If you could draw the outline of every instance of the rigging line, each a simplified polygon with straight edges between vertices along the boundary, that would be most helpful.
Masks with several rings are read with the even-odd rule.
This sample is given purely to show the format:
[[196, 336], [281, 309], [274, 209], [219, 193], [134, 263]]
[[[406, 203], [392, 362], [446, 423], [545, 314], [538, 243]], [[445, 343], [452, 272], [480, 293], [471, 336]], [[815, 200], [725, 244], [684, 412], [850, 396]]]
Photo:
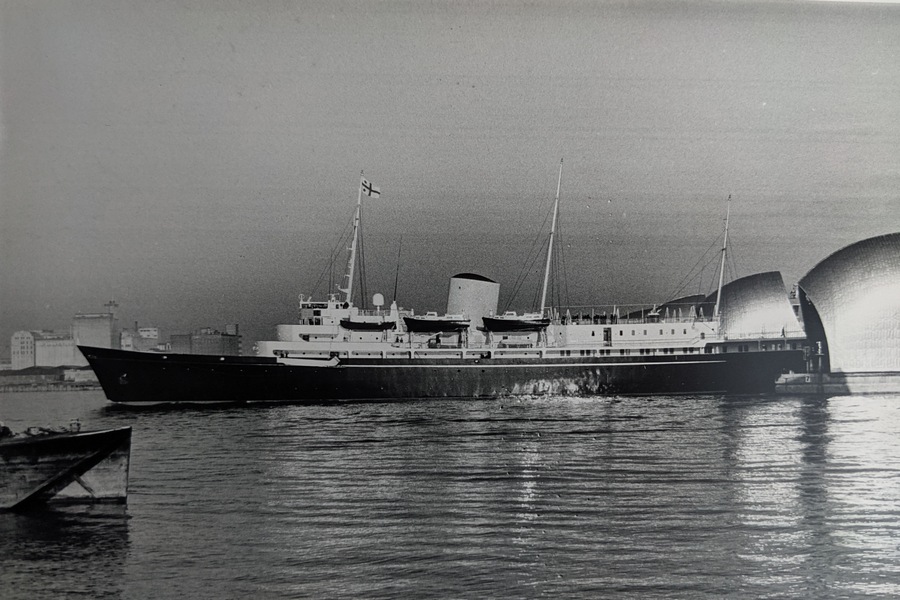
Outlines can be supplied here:
[[[326, 271], [329, 278], [330, 285], [329, 290], [329, 295], [337, 284], [335, 282], [334, 270], [337, 264], [341, 250], [339, 249], [333, 250], [325, 269], [317, 281], [314, 291], [318, 291], [319, 286], [324, 278]], [[347, 231], [338, 238], [338, 244], [346, 247], [349, 237], [349, 231]]]
[[[675, 295], [676, 295], [685, 289], [690, 281], [699, 276], [702, 284], [702, 278], [701, 274], [710, 264], [715, 262], [718, 258], [715, 249], [717, 247], [722, 236], [718, 235], [711, 243], [704, 253], [700, 255], [697, 261], [694, 265], [683, 278]], [[695, 275], [694, 270], [705, 260], [701, 267], [699, 272]]]
[[560, 307], [564, 306], [568, 308], [571, 306], [571, 301], [568, 287], [566, 259], [565, 256], [560, 253], [557, 265], [558, 279], [559, 283], [558, 288], [560, 297], [559, 302]]
[[713, 255], [707, 262], [704, 268], [708, 267], [712, 264], [712, 280], [709, 285], [705, 293], [707, 296], [711, 295], [717, 291], [717, 280], [719, 272], [719, 265], [718, 267], [719, 258]]
[[332, 272], [331, 276], [333, 279], [333, 271], [339, 260], [342, 253], [347, 251], [352, 242], [352, 236], [354, 216], [351, 215], [337, 241], [331, 253], [329, 268]]
[[740, 272], [741, 272], [738, 268], [736, 258], [738, 254], [736, 247], [733, 240], [734, 237], [732, 233], [731, 239], [729, 245], [730, 250], [727, 255], [730, 262], [731, 268], [732, 279], [738, 278]]
[[[338, 257], [341, 251], [346, 249], [347, 240], [352, 229], [352, 216], [351, 219], [343, 229], [330, 253], [329, 260], [323, 268], [311, 292], [316, 293], [326, 276], [329, 276], [329, 281], [333, 284], [334, 275], [333, 270]], [[332, 284], [328, 290], [334, 289]]]
[[[532, 239], [531, 247], [525, 257], [538, 257], [543, 254], [543, 250], [546, 244], [542, 233], [546, 225], [552, 214], [552, 203], [551, 205], [551, 209], [545, 213], [545, 218], [538, 228], [537, 233]], [[528, 277], [531, 269], [526, 269], [520, 272], [520, 276], [517, 280], [517, 286], [521, 284], [524, 279]]]
[[[531, 247], [526, 255], [526, 267], [521, 270], [513, 287], [513, 290], [504, 308], [504, 311], [508, 310], [511, 303], [517, 296], [531, 272], [533, 266], [537, 259], [544, 254], [543, 250], [549, 242], [544, 240], [543, 231], [548, 221], [552, 215], [552, 203], [550, 209], [545, 215], [544, 220], [538, 230], [537, 235], [533, 238]], [[538, 301], [532, 300], [532, 306], [536, 305]]]
[[[703, 254], [699, 257], [697, 261], [683, 277], [681, 281], [677, 285], [675, 291], [670, 293], [667, 297], [671, 300], [676, 299], [683, 291], [692, 280], [700, 275], [700, 273], [695, 274], [695, 271], [702, 261], [706, 259], [712, 249], [718, 245], [718, 243], [722, 236], [719, 234], [713, 241]], [[708, 259], [705, 266], [707, 266], [712, 259]]]
[[[541, 245], [541, 251], [535, 255], [533, 262], [535, 266], [534, 271], [536, 275], [540, 275], [543, 271], [543, 265], [540, 264], [540, 260], [549, 250], [549, 239], [545, 243]], [[537, 312], [540, 302], [541, 294], [542, 290], [540, 285], [535, 285], [533, 289], [532, 299], [530, 305], [531, 312]], [[537, 284], [541, 281], [540, 277], [537, 277]]]
[[[537, 261], [543, 253], [539, 251], [532, 254], [529, 263], [524, 266], [523, 271], [526, 275], [525, 277], [520, 277], [517, 281], [510, 296], [507, 300], [504, 306], [504, 312], [509, 310], [511, 304], [521, 290], [527, 276], [533, 269]], [[536, 305], [538, 300], [539, 290], [535, 285], [531, 305], [532, 307]]]
[[[334, 248], [331, 260], [332, 264], [332, 270], [339, 268], [346, 259], [343, 256], [348, 250], [352, 242], [353, 230], [353, 218], [351, 217], [346, 226], [335, 248]], [[340, 274], [337, 286], [342, 285], [343, 274]]]
[[[561, 258], [559, 248], [557, 248], [552, 258], [551, 267], [552, 279], [551, 277], [553, 305], [558, 311], [562, 306], [561, 283], [560, 270]], [[557, 232], [557, 240], [559, 240], [559, 232]]]
[[398, 247], [397, 259], [397, 263], [395, 275], [395, 280], [394, 285], [393, 296], [392, 300], [396, 301], [398, 292], [398, 288], [400, 268], [401, 261], [402, 241], [402, 235], [400, 235]]
[[[526, 275], [534, 275], [534, 283], [532, 290], [531, 300], [528, 306], [532, 312], [536, 311], [540, 303], [541, 291], [541, 274], [543, 270], [542, 258], [548, 250], [546, 249], [549, 247], [547, 243], [542, 243], [539, 249], [533, 256]], [[520, 284], [520, 289], [524, 286], [527, 280], [523, 278]]]
[[[514, 284], [512, 292], [508, 300], [504, 310], [507, 310], [512, 302], [516, 297], [531, 273], [533, 267], [538, 258], [542, 255], [545, 244], [543, 237], [540, 232], [547, 221], [546, 216], [544, 222], [540, 228], [538, 235], [533, 238], [531, 247], [525, 255], [526, 259], [526, 263], [521, 270]], [[532, 304], [537, 303], [534, 300]]]
[[531, 311], [532, 312], [536, 311], [536, 308], [538, 305], [540, 293], [540, 289], [535, 286], [529, 306]]
[[560, 290], [563, 294], [563, 298], [567, 306], [571, 303], [568, 285], [567, 262], [565, 248], [565, 242], [563, 238], [562, 229], [560, 222], [560, 217], [558, 214], [557, 219], [557, 234], [559, 245], [557, 252], [559, 267], [558, 280], [560, 283]]
[[551, 308], [554, 306], [558, 306], [558, 256], [554, 254], [550, 259], [550, 271], [548, 279], [548, 302], [545, 302], [545, 308]]
[[711, 280], [705, 288], [700, 290], [701, 293], [708, 297], [716, 293], [717, 293], [717, 281], [719, 273], [719, 257], [712, 255], [704, 266], [704, 270], [707, 270], [711, 265]]
[[[538, 259], [544, 254], [543, 250], [545, 243], [539, 239], [540, 237], [536, 238], [532, 248], [526, 256], [526, 263], [520, 271], [520, 273], [513, 287], [513, 289], [504, 307], [504, 311], [508, 310], [514, 300], [522, 289], [529, 276], [532, 272]], [[536, 304], [538, 291], [536, 287], [534, 293], [535, 295], [531, 305]], [[541, 243], [540, 247], [535, 250], [534, 247], [539, 240]]]
[[[542, 257], [546, 257], [546, 252], [551, 252], [550, 259], [551, 270], [557, 257], [552, 253], [551, 241], [548, 237], [546, 242], [541, 245], [541, 251], [535, 258], [535, 262]], [[533, 312], [537, 311], [539, 309], [542, 290], [541, 287], [536, 286], [534, 295], [531, 307]], [[555, 275], [551, 278], [550, 285], [554, 285]], [[547, 219], [543, 222], [546, 223]]]
[[705, 287], [703, 283], [703, 273], [706, 268], [709, 264], [708, 261], [701, 269], [698, 275], [697, 280], [697, 286], [696, 295], [706, 296]]
[[[733, 281], [738, 278], [738, 272], [734, 260], [734, 247], [733, 238], [729, 238], [729, 248], [731, 251], [726, 254], [725, 274], [725, 278], [728, 282]], [[720, 310], [728, 310], [724, 303], [726, 297], [724, 295], [720, 301]], [[714, 293], [718, 294], [718, 289], [716, 289]], [[710, 292], [711, 295], [714, 292]]]

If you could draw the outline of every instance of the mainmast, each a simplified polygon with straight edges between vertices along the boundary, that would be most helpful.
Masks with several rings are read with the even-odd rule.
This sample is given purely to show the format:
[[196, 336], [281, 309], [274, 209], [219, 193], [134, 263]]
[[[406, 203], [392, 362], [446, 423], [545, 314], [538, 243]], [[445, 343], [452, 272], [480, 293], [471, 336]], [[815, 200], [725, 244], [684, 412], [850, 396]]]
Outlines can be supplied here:
[[727, 241], [728, 233], [728, 224], [730, 209], [730, 205], [731, 195], [729, 195], [727, 202], [724, 235], [720, 272], [716, 301], [714, 308], [713, 318], [718, 318], [723, 284], [726, 258]]
[[561, 179], [563, 159], [561, 159], [559, 168], [558, 183], [553, 212], [549, 242], [546, 260], [545, 271], [542, 290], [540, 309], [540, 314], [543, 316], [545, 308], [553, 245], [555, 233], [559, 203]]
[[353, 224], [353, 232], [351, 244], [349, 251], [349, 258], [345, 276], [346, 280], [346, 284], [344, 288], [339, 288], [339, 291], [345, 293], [345, 302], [351, 303], [354, 273], [355, 266], [359, 226], [360, 226], [361, 206], [361, 202], [363, 187], [363, 173], [361, 170], [358, 199]]

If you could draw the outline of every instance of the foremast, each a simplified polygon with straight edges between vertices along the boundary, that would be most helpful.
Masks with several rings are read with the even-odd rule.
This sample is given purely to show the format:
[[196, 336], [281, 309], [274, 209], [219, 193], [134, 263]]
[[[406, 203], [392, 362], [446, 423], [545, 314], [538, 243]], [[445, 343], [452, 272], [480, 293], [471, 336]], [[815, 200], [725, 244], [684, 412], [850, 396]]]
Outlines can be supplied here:
[[347, 304], [352, 303], [352, 295], [356, 257], [360, 224], [363, 188], [365, 183], [364, 173], [361, 170], [360, 177], [360, 182], [358, 190], [358, 198], [353, 223], [353, 231], [345, 277], [346, 281], [344, 288], [337, 288], [346, 295], [344, 299]]
[[375, 294], [373, 301], [376, 307], [375, 311], [361, 310], [353, 304], [354, 277], [361, 234], [362, 196], [380, 197], [380, 190], [367, 180], [361, 170], [356, 208], [353, 218], [353, 229], [343, 287], [338, 286], [337, 290], [343, 294], [342, 298], [336, 293], [329, 293], [326, 299], [319, 301], [301, 294], [299, 298], [299, 322], [295, 324], [278, 325], [276, 331], [279, 342], [301, 342], [309, 348], [311, 343], [328, 344], [344, 342], [355, 343], [383, 342], [388, 338], [387, 331], [401, 330], [402, 320], [395, 300], [387, 310], [382, 310], [383, 298], [382, 294]]

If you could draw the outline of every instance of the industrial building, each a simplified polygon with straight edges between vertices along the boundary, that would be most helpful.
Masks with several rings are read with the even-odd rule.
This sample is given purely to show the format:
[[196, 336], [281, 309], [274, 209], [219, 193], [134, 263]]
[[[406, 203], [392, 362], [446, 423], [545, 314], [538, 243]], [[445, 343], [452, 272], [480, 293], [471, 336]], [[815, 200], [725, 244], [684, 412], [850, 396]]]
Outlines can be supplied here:
[[136, 322], [133, 330], [123, 329], [120, 334], [120, 342], [119, 347], [124, 350], [128, 350], [141, 352], [160, 351], [165, 351], [166, 347], [161, 341], [160, 331], [158, 327], [139, 327]]
[[12, 370], [19, 370], [31, 367], [87, 366], [87, 361], [77, 348], [78, 344], [109, 348], [119, 348], [117, 321], [112, 310], [117, 306], [113, 301], [106, 305], [111, 312], [93, 314], [81, 313], [75, 314], [70, 331], [57, 331], [41, 330], [17, 331], [12, 335], [10, 343], [11, 365]]
[[[113, 312], [105, 313], [83, 314], [76, 314], [73, 320], [73, 336], [76, 345], [106, 348], [117, 348], [119, 344], [119, 334], [117, 320]], [[111, 302], [109, 306], [115, 304]]]
[[241, 355], [241, 338], [238, 325], [227, 325], [225, 333], [211, 328], [202, 328], [188, 334], [173, 334], [170, 338], [170, 349], [171, 353], [184, 354], [226, 355], [235, 356]]
[[86, 366], [87, 362], [75, 346], [73, 336], [67, 332], [42, 331], [16, 331], [11, 338], [11, 365], [13, 370], [19, 370], [31, 367]]

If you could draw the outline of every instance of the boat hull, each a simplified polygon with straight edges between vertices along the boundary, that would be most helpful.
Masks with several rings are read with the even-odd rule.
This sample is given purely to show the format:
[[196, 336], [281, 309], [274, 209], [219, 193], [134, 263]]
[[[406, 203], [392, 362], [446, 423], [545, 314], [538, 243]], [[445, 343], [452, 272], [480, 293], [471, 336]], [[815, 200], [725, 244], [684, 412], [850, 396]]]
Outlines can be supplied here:
[[525, 319], [487, 317], [486, 316], [482, 318], [485, 329], [493, 333], [518, 332], [541, 332], [547, 329], [550, 323], [550, 319]]
[[470, 325], [469, 320], [447, 319], [433, 319], [409, 317], [404, 317], [404, 321], [406, 326], [407, 331], [415, 333], [458, 333], [468, 329]]
[[74, 503], [113, 502], [120, 503], [126, 501], [131, 447], [131, 426], [116, 429], [74, 433], [62, 433], [13, 438], [0, 442], [0, 509], [12, 509], [19, 510], [41, 505], [51, 501]]
[[516, 357], [497, 357], [488, 352], [460, 352], [460, 357], [420, 358], [341, 358], [335, 366], [305, 364], [301, 366], [282, 364], [273, 358], [230, 357], [169, 354], [165, 355], [83, 347], [82, 351], [96, 373], [108, 399], [115, 402], [234, 402], [267, 401], [300, 402], [381, 400], [448, 397], [480, 398], [538, 394], [599, 395], [639, 394], [734, 393], [772, 392], [779, 374], [804, 368], [802, 351], [781, 351], [750, 353], [628, 356]]

